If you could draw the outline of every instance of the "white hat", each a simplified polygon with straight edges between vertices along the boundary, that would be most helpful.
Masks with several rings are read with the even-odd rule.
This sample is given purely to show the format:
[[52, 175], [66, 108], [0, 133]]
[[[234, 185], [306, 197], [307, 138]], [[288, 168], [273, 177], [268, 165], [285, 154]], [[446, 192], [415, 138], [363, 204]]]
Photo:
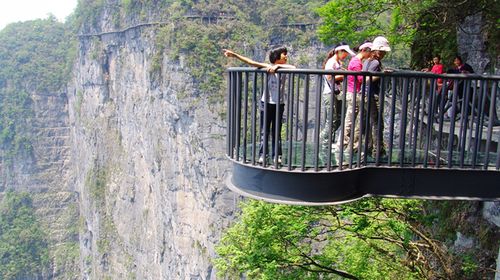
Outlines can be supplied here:
[[370, 49], [373, 51], [377, 50], [380, 51], [391, 51], [388, 40], [384, 37], [380, 36], [374, 39], [372, 48]]
[[349, 45], [341, 45], [335, 48], [335, 52], [342, 50], [346, 51], [348, 53], [353, 56], [356, 55], [350, 48]]
[[359, 46], [359, 51], [363, 51], [362, 50], [367, 48], [371, 49], [372, 47], [372, 43], [370, 42], [366, 42]]

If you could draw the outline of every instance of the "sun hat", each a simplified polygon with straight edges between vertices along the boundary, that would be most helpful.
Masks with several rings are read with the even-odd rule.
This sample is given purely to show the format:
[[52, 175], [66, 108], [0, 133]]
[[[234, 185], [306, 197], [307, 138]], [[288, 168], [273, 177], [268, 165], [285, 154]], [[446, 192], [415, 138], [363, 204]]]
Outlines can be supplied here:
[[335, 48], [335, 52], [342, 50], [346, 51], [348, 53], [353, 56], [356, 55], [350, 48], [349, 45], [341, 45]]
[[388, 40], [384, 37], [380, 36], [374, 39], [373, 44], [371, 50], [374, 51], [376, 50], [381, 51], [387, 51], [385, 52], [391, 51]]
[[371, 49], [373, 44], [370, 42], [366, 42], [364, 43], [361, 45], [360, 45], [358, 49], [360, 50], [358, 51], [361, 51], [367, 48]]

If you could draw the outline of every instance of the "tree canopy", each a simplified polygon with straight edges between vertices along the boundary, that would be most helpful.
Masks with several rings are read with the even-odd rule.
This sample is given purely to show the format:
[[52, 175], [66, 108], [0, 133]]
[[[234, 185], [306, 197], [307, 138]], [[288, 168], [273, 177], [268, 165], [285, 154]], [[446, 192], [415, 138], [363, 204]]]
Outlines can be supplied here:
[[39, 275], [47, 266], [49, 261], [48, 256], [47, 242], [43, 231], [35, 216], [34, 209], [30, 196], [26, 193], [7, 192], [2, 200], [0, 204], [0, 274], [1, 278], [6, 280], [13, 279], [26, 279]]
[[70, 54], [76, 50], [64, 24], [60, 23], [53, 16], [49, 18], [11, 24], [0, 31], [0, 84], [0, 148], [5, 151], [6, 162], [11, 161], [17, 153], [22, 152], [30, 153], [32, 148], [31, 140], [28, 132], [32, 123], [32, 94], [36, 93], [45, 94], [57, 94], [62, 88], [67, 80], [70, 68]]
[[[492, 57], [496, 57], [500, 40], [498, 24], [498, 12], [500, 8], [500, 3], [495, 0], [483, 0], [479, 1], [465, 0], [457, 3], [443, 0], [372, 0], [366, 1], [344, 0], [334, 0], [321, 7], [317, 11], [322, 20], [322, 24], [318, 29], [318, 34], [321, 40], [327, 44], [342, 41], [346, 41], [351, 44], [356, 45], [366, 39], [372, 39], [380, 34], [386, 36], [395, 47], [396, 60], [403, 60], [406, 56], [406, 61], [413, 69], [422, 67], [437, 54], [441, 54], [445, 61], [449, 61], [457, 52], [457, 30], [466, 16], [481, 14], [484, 21], [483, 31], [487, 39], [489, 52]], [[406, 50], [406, 55], [401, 55], [401, 50]]]
[[425, 202], [414, 200], [377, 199], [365, 199], [357, 202], [335, 206], [321, 207], [304, 207], [273, 204], [251, 200], [244, 202], [241, 206], [242, 212], [233, 225], [226, 231], [216, 249], [218, 257], [213, 261], [220, 275], [233, 279], [243, 274], [250, 279], [468, 279], [468, 277], [485, 277], [492, 274], [479, 268], [478, 264], [449, 251], [444, 242], [437, 239], [431, 228], [444, 222], [438, 212], [431, 213]]

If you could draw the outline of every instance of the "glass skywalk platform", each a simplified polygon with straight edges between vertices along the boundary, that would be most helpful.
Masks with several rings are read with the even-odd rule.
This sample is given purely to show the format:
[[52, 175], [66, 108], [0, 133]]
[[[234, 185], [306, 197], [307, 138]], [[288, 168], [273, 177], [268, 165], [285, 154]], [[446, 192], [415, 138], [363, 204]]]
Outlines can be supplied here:
[[[500, 123], [497, 118], [500, 109], [498, 76], [437, 75], [413, 72], [376, 73], [296, 69], [292, 70], [279, 70], [277, 74], [272, 74], [252, 68], [229, 68], [228, 73], [228, 98], [227, 155], [233, 162], [233, 176], [227, 180], [229, 188], [243, 195], [274, 202], [291, 204], [314, 205], [341, 203], [369, 196], [438, 199], [500, 200]], [[344, 75], [344, 82], [349, 75], [363, 78], [359, 93], [358, 114], [347, 115], [346, 95], [335, 96], [322, 94], [325, 75]], [[285, 104], [283, 119], [277, 114], [270, 116], [261, 102], [262, 94], [265, 100], [268, 94], [268, 75], [277, 75], [282, 82], [279, 93]], [[273, 136], [268, 134], [275, 134], [275, 147], [282, 146], [281, 160], [271, 159], [271, 142], [259, 153], [260, 139]], [[369, 106], [374, 99], [369, 94], [369, 82], [376, 76], [380, 77], [382, 93], [378, 96], [379, 106], [375, 107]], [[344, 137], [349, 131], [345, 124], [348, 117], [352, 122], [350, 139], [354, 139], [354, 125], [359, 125], [357, 143], [337, 144], [344, 142]], [[272, 117], [283, 124], [281, 130], [269, 131], [260, 119]], [[333, 98], [339, 99], [340, 127], [332, 134], [334, 114]], [[378, 129], [382, 136], [370, 143], [370, 129]], [[436, 80], [441, 77], [445, 82], [439, 93], [436, 89]], [[371, 108], [376, 108], [378, 119], [369, 118]], [[448, 88], [448, 80], [457, 86]], [[341, 85], [346, 93], [346, 82]], [[261, 156], [268, 160], [259, 162]], [[374, 150], [385, 150], [377, 154]], [[330, 98], [330, 102], [324, 102], [326, 98]], [[277, 141], [280, 134], [282, 142]]]

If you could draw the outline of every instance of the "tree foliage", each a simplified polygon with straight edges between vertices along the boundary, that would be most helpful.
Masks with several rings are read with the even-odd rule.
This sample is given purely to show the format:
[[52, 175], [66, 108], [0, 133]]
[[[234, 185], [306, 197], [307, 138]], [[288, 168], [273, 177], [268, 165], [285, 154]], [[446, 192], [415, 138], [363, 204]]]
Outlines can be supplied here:
[[[333, 0], [317, 10], [322, 20], [322, 25], [318, 28], [319, 39], [328, 44], [343, 41], [356, 45], [366, 39], [372, 39], [380, 34], [386, 36], [395, 47], [395, 55], [402, 56], [397, 52], [403, 49], [411, 50], [411, 60], [405, 61], [413, 68], [425, 67], [435, 54], [440, 54], [444, 61], [449, 61], [457, 51], [457, 41], [456, 32], [464, 18], [471, 15], [481, 14], [484, 20], [483, 32], [487, 39], [489, 52], [493, 58], [497, 56], [499, 43], [498, 12], [500, 8], [500, 3], [495, 0], [484, 0], [478, 1], [466, 0], [457, 2], [441, 0], [378, 0], [361, 1], [349, 0]], [[404, 59], [401, 56], [398, 60]]]
[[36, 218], [30, 196], [26, 193], [7, 192], [2, 200], [0, 204], [0, 278], [5, 280], [12, 279], [30, 279], [39, 275], [48, 264], [48, 252], [45, 234]]
[[[234, 279], [243, 274], [250, 279], [439, 279], [463, 279], [464, 269], [471, 268], [462, 259], [447, 250], [444, 243], [435, 239], [429, 231], [430, 226], [439, 221], [438, 215], [428, 215], [424, 202], [412, 200], [366, 199], [358, 202], [336, 206], [320, 207], [306, 207], [279, 205], [250, 200], [242, 204], [242, 211], [236, 222], [226, 231], [216, 249], [219, 257], [213, 261], [220, 275]], [[463, 262], [464, 266], [454, 266]]]
[[30, 153], [32, 148], [31, 138], [28, 132], [31, 128], [33, 115], [31, 95], [35, 93], [44, 94], [57, 94], [62, 88], [69, 75], [71, 66], [69, 57], [74, 47], [71, 38], [68, 34], [64, 24], [58, 22], [52, 16], [47, 19], [11, 24], [0, 31], [0, 84], [0, 149], [4, 149], [7, 162], [20, 152]]

